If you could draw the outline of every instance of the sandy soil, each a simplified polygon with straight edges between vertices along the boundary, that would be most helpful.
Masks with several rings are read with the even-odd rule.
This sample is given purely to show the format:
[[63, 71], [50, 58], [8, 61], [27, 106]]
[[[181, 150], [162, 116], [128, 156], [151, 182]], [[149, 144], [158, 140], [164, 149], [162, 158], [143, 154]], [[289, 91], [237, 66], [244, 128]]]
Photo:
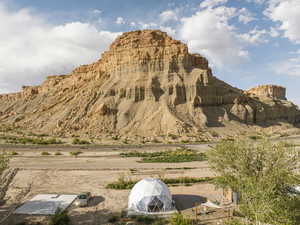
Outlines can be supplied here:
[[[9, 186], [6, 196], [6, 204], [0, 207], [0, 218], [4, 218], [13, 208], [38, 194], [47, 193], [70, 194], [78, 194], [82, 192], [89, 191], [94, 196], [89, 206], [84, 208], [76, 208], [72, 205], [69, 211], [73, 224], [92, 224], [107, 224], [107, 220], [111, 215], [118, 214], [127, 207], [129, 190], [110, 190], [105, 188], [105, 184], [115, 181], [121, 177], [135, 180], [147, 177], [180, 177], [184, 176], [195, 177], [206, 177], [215, 175], [209, 168], [207, 162], [169, 163], [139, 163], [137, 158], [121, 158], [119, 154], [125, 151], [136, 150], [138, 146], [84, 147], [42, 147], [36, 146], [33, 148], [26, 146], [10, 146], [9, 148], [0, 146], [0, 150], [13, 151], [18, 152], [18, 155], [11, 158], [10, 165], [12, 169], [18, 168], [19, 170]], [[189, 214], [193, 214], [192, 209], [196, 202], [201, 202], [207, 199], [214, 201], [220, 201], [222, 197], [222, 190], [216, 190], [214, 186], [210, 184], [197, 184], [190, 186], [183, 186], [169, 187], [179, 209], [180, 210]], [[31, 217], [17, 216], [13, 214], [2, 224], [15, 224], [24, 220], [37, 221], [43, 221], [44, 217]], [[138, 151], [158, 151], [177, 148], [178, 146], [154, 146], [138, 147]], [[211, 149], [207, 143], [202, 145], [191, 145], [189, 147], [202, 152]], [[82, 153], [77, 157], [71, 156], [69, 151], [73, 151], [79, 148]], [[41, 156], [42, 151], [48, 151], [52, 156]], [[54, 156], [55, 151], [60, 151], [62, 155], [58, 156]], [[299, 143], [299, 139], [295, 139], [294, 142]], [[191, 169], [182, 169], [187, 166]]]

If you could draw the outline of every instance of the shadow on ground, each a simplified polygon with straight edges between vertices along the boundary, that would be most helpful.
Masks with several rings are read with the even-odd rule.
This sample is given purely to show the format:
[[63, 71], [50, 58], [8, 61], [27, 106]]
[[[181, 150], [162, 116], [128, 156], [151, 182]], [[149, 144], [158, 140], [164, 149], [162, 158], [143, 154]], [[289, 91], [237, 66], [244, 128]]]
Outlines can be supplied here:
[[91, 198], [89, 202], [88, 206], [92, 206], [90, 207], [95, 206], [96, 206], [101, 203], [105, 201], [105, 198], [101, 196], [95, 196]]
[[196, 203], [197, 204], [205, 203], [207, 199], [204, 197], [196, 195], [173, 195], [173, 198], [176, 204], [176, 207], [179, 211], [189, 209], [195, 207]]

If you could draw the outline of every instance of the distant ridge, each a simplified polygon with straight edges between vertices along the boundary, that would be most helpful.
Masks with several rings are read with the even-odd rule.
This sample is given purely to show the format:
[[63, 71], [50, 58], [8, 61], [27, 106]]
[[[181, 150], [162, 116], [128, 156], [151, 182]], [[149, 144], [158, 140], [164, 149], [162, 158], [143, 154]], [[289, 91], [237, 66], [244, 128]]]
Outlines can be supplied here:
[[50, 76], [39, 86], [23, 87], [22, 92], [10, 94], [0, 95], [0, 124], [12, 124], [29, 130], [70, 136], [74, 134], [97, 136], [108, 134], [151, 136], [156, 136], [170, 134], [198, 134], [212, 127], [221, 127], [225, 129], [231, 123], [252, 126], [266, 127], [281, 122], [296, 126], [300, 121], [300, 112], [297, 106], [286, 100], [284, 87], [272, 85], [261, 86], [245, 91], [233, 87], [214, 77], [206, 59], [198, 54], [190, 54], [186, 45], [170, 37], [164, 32], [157, 30], [145, 30], [124, 33], [113, 42], [108, 51], [104, 52], [99, 60], [93, 64], [80, 66], [68, 75]]

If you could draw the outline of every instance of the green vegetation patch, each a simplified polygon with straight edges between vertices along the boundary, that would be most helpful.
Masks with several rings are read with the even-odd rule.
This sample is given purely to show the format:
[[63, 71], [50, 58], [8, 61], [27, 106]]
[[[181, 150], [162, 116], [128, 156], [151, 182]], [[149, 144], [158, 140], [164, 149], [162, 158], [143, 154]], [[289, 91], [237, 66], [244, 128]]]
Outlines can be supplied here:
[[30, 144], [43, 145], [58, 144], [62, 144], [64, 143], [60, 140], [55, 138], [44, 139], [46, 138], [34, 138], [24, 137], [6, 136], [1, 136], [0, 138], [6, 141], [6, 143], [15, 144]]
[[181, 214], [177, 214], [179, 213], [175, 214], [172, 217], [170, 223], [171, 221], [171, 225], [191, 225], [195, 224], [193, 220], [189, 218], [185, 217]]
[[143, 158], [138, 162], [147, 163], [173, 163], [186, 162], [199, 161], [203, 161], [207, 160], [207, 158], [205, 154], [190, 149], [180, 148], [181, 149], [156, 152], [142, 152], [134, 151], [120, 154], [121, 157], [138, 157]]
[[82, 140], [78, 138], [74, 138], [76, 139], [73, 139], [72, 144], [77, 145], [86, 145], [90, 144], [90, 142], [86, 140]]
[[69, 225], [70, 223], [70, 219], [68, 215], [67, 216], [67, 212], [60, 209], [58, 209], [55, 214], [56, 215], [53, 215], [50, 219], [49, 223], [47, 224], [52, 225]]
[[80, 151], [73, 151], [75, 152], [70, 152], [70, 155], [73, 156], [77, 157], [79, 155], [83, 153]]
[[[170, 186], [185, 185], [191, 185], [197, 183], [205, 183], [210, 182], [214, 179], [210, 177], [197, 178], [191, 177], [180, 177], [178, 178], [161, 178], [162, 181], [166, 184]], [[138, 181], [130, 180], [126, 180], [123, 178], [119, 178], [118, 181], [111, 183], [107, 184], [106, 187], [108, 189], [114, 189], [121, 190], [128, 189], [132, 189], [133, 187]]]
[[42, 156], [47, 156], [52, 155], [48, 152], [44, 151], [42, 152], [41, 153]]

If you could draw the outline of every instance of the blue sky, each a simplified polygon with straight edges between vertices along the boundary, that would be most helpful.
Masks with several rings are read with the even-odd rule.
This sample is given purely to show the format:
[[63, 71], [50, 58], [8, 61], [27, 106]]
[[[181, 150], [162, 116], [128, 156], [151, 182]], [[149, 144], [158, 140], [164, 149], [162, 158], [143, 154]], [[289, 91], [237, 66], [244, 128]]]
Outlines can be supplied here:
[[64, 74], [69, 72], [78, 65], [90, 63], [99, 58], [101, 53], [106, 50], [115, 37], [125, 31], [141, 29], [160, 29], [165, 31], [175, 38], [187, 43], [191, 52], [197, 52], [208, 58], [216, 76], [232, 85], [243, 89], [247, 89], [262, 84], [277, 84], [287, 87], [288, 98], [300, 106], [300, 39], [300, 0], [158, 0], [149, 0], [145, 1], [135, 0], [53, 0], [49, 1], [33, 0], [0, 0], [0, 25], [2, 33], [0, 37], [0, 93], [19, 91], [22, 85], [32, 85], [41, 83], [48, 74]]

